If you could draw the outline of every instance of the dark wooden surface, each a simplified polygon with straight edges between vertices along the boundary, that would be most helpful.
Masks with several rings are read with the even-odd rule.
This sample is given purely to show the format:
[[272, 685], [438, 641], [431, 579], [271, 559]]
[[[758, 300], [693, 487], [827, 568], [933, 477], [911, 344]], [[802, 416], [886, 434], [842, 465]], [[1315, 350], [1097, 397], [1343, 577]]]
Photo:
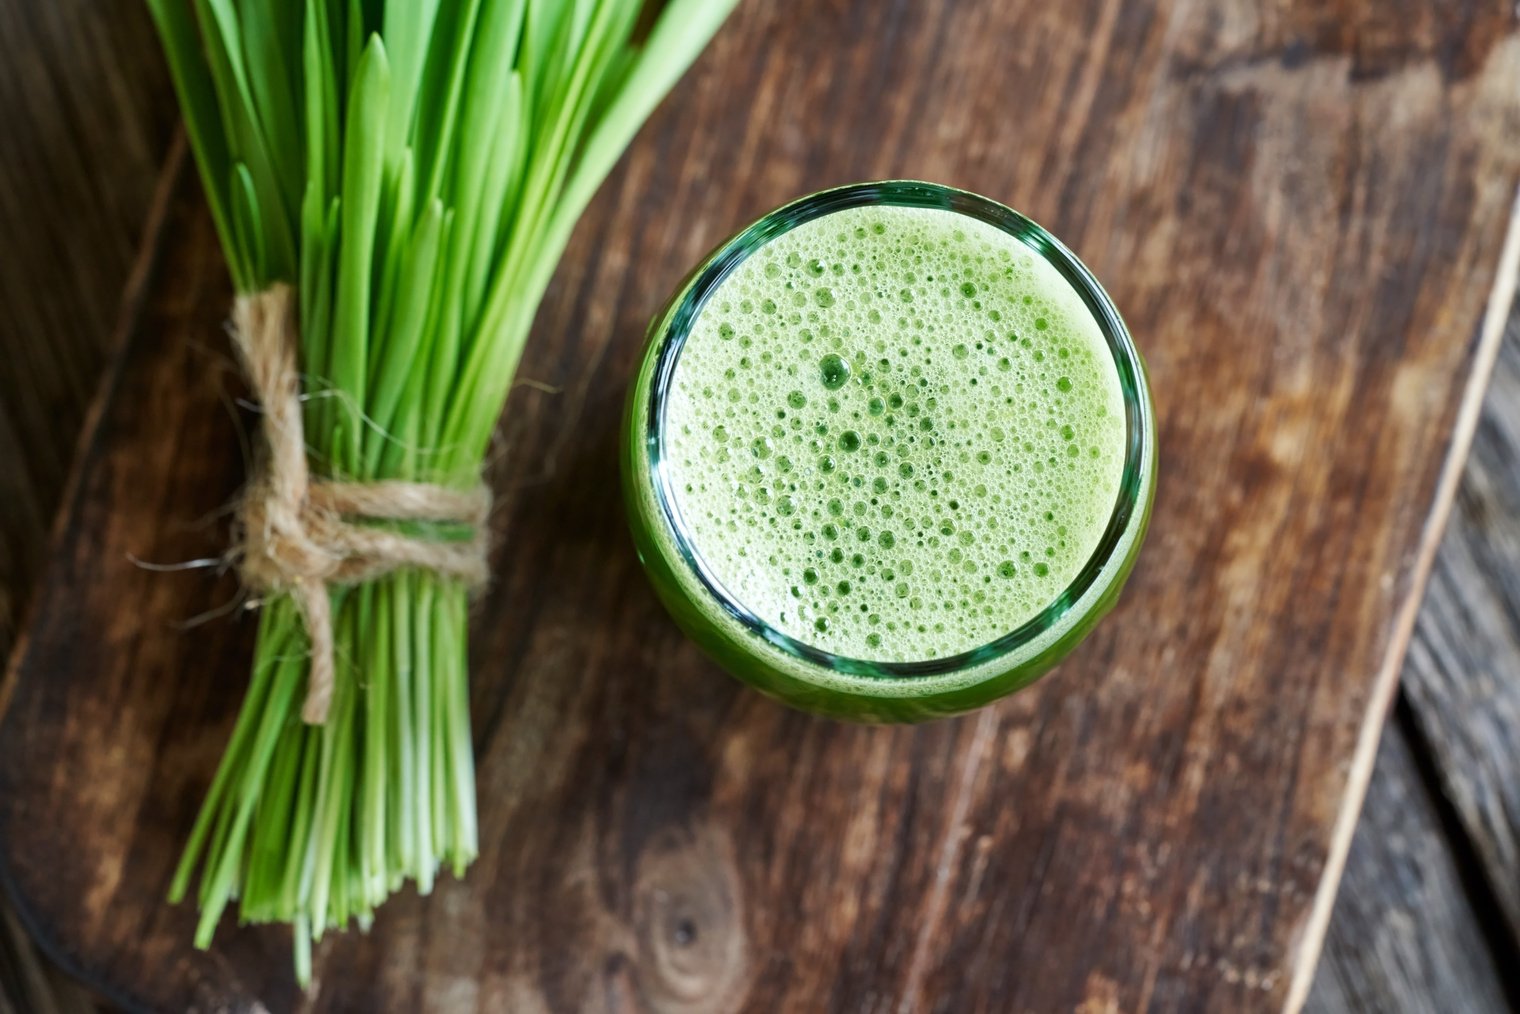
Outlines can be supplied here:
[[[144, 4], [134, 0], [0, 0], [0, 288], [6, 320], [0, 331], [0, 657], [8, 655], [36, 579], [83, 418], [106, 354], [124, 282], [142, 238], [142, 226], [177, 116]], [[43, 1014], [87, 1009], [85, 994], [37, 955], [0, 891], [0, 1013]]]
[[20, 617], [19, 599], [34, 583], [46, 545], [46, 535], [68, 472], [76, 435], [90, 399], [176, 117], [166, 75], [144, 6], [133, 0], [58, 0], [41, 4], [24, 0], [0, 0], [0, 229], [6, 251], [0, 266], [0, 301], [7, 319], [0, 331], [0, 587], [0, 652], [8, 652]]
[[[1278, 1008], [1307, 976], [1317, 947], [1312, 899], [1328, 896], [1434, 530], [1429, 526], [1516, 179], [1517, 43], [1502, 5], [1420, 9], [1394, 24], [1316, 8], [1195, 10], [1147, 5], [835, 4], [795, 10], [752, 0], [644, 136], [579, 233], [543, 312], [525, 371], [565, 392], [520, 391], [506, 420], [501, 580], [477, 622], [475, 702], [486, 854], [465, 883], [392, 903], [370, 937], [340, 940], [320, 956], [318, 1003], [623, 1009], [1046, 1009], [1076, 1006]], [[1013, 201], [1074, 243], [1114, 291], [1149, 354], [1161, 403], [1165, 468], [1155, 530], [1133, 587], [1113, 620], [1055, 678], [994, 711], [917, 730], [850, 730], [781, 711], [718, 677], [666, 623], [637, 575], [609, 489], [617, 400], [644, 321], [692, 258], [729, 230], [797, 191], [843, 179], [896, 174], [943, 178]], [[28, 646], [0, 695], [0, 861], [42, 934], [121, 998], [170, 1007], [257, 995], [277, 1010], [292, 1000], [283, 935], [227, 928], [209, 956], [186, 951], [190, 914], [161, 904], [164, 877], [226, 733], [246, 666], [248, 620], [171, 628], [233, 591], [200, 575], [150, 576], [128, 565], [125, 553], [163, 560], [203, 555], [222, 535], [205, 521], [235, 488], [241, 467], [218, 326], [227, 296], [205, 221], [189, 191], [174, 204], [157, 273], [85, 458]], [[1030, 114], [1009, 120], [1008, 95], [1030, 95]]]

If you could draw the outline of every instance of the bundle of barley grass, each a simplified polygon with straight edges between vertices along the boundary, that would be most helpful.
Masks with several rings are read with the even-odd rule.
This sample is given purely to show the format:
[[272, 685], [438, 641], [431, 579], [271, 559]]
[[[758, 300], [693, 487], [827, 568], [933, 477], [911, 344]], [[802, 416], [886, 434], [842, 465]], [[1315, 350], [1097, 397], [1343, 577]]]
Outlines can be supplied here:
[[544, 289], [579, 214], [645, 118], [714, 32], [736, 0], [672, 0], [646, 12], [643, 0], [149, 0], [185, 114], [188, 133], [239, 298], [233, 318], [269, 444], [242, 508], [242, 572], [264, 603], [248, 694], [171, 888], [179, 900], [199, 869], [197, 945], [206, 946], [228, 902], [236, 898], [243, 921], [294, 923], [298, 976], [309, 976], [310, 941], [355, 919], [361, 923], [409, 876], [426, 893], [443, 863], [459, 874], [477, 853], [473, 760], [467, 708], [466, 614], [469, 586], [483, 578], [481, 464]]

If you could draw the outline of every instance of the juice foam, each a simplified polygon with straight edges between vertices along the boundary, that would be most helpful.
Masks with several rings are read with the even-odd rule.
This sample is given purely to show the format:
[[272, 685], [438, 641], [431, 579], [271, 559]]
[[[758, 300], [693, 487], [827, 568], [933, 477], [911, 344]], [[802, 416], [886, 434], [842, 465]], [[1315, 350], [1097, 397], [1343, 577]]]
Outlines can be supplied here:
[[697, 555], [725, 592], [768, 625], [803, 643], [845, 657], [887, 662], [914, 662], [951, 657], [992, 642], [1039, 614], [1070, 585], [1097, 546], [1113, 512], [1123, 472], [1126, 434], [1122, 389], [1101, 330], [1081, 298], [1054, 267], [1014, 236], [967, 216], [939, 209], [878, 206], [842, 210], [799, 225], [759, 248], [738, 265], [702, 308], [680, 353], [667, 397], [663, 440], [674, 504]]

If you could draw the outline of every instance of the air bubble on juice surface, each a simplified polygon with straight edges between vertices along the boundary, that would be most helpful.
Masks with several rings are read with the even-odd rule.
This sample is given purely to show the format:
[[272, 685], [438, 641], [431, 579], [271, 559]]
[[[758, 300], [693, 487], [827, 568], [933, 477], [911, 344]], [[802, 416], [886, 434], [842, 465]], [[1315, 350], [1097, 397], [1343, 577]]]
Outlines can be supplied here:
[[822, 358], [819, 363], [819, 371], [821, 380], [825, 388], [832, 390], [837, 390], [843, 387], [849, 379], [850, 373], [850, 368], [847, 361], [836, 353], [830, 353]]

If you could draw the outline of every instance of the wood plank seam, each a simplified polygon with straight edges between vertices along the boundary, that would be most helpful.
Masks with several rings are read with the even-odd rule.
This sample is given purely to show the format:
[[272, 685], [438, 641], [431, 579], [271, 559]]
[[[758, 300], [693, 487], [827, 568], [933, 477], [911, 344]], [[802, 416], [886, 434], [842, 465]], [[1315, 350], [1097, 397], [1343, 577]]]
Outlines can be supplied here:
[[1419, 541], [1409, 594], [1396, 616], [1394, 628], [1377, 675], [1347, 777], [1347, 786], [1331, 835], [1325, 867], [1300, 941], [1284, 1009], [1288, 1014], [1300, 1012], [1308, 995], [1361, 807], [1374, 766], [1379, 739], [1396, 690], [1403, 659], [1418, 616], [1424, 592], [1466, 462], [1520, 278], [1520, 188], [1516, 189], [1494, 282], [1480, 327], [1472, 368], [1464, 391], [1428, 517]]
[[[1500, 972], [1472, 908], [1432, 790], [1421, 776], [1416, 750], [1396, 718], [1389, 721], [1381, 736], [1376, 770], [1369, 787], [1306, 1009], [1313, 1014], [1383, 1014], [1390, 1011], [1510, 1011]], [[1407, 660], [1399, 697], [1408, 701], [1409, 664]], [[1440, 591], [1434, 577], [1426, 599]]]

